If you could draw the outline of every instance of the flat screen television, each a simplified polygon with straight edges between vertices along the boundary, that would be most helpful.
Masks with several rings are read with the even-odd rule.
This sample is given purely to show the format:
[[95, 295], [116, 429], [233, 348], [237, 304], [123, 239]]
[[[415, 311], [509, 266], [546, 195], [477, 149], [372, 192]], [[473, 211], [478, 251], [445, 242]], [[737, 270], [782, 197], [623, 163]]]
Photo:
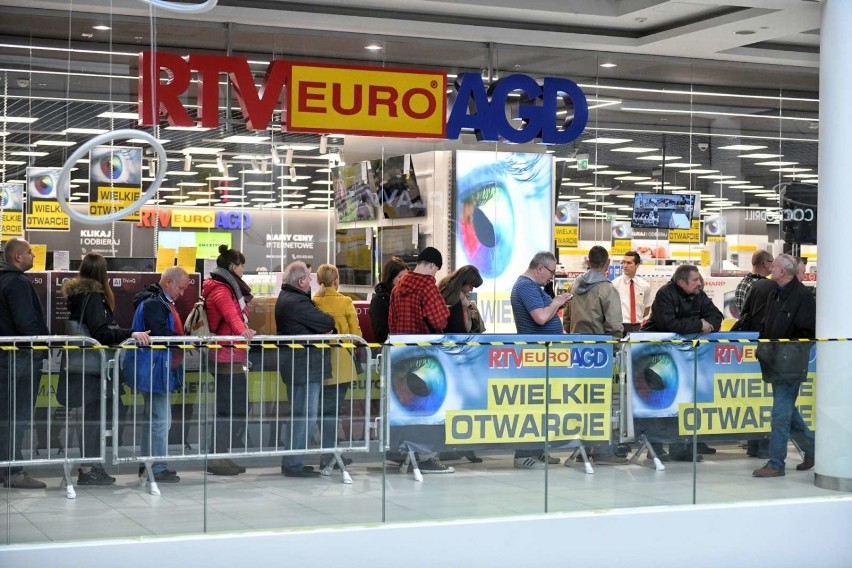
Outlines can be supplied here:
[[331, 173], [338, 222], [347, 222], [377, 219], [379, 212], [373, 171], [370, 162], [361, 162], [333, 168]]
[[382, 227], [378, 229], [377, 244], [377, 251], [379, 271], [391, 257], [395, 256], [412, 265], [416, 263], [417, 256], [423, 244], [422, 238], [419, 233], [418, 225], [402, 225], [390, 227]]
[[422, 198], [416, 175], [410, 155], [385, 158], [384, 160], [374, 160], [371, 164], [376, 180], [378, 203], [385, 218], [390, 219], [421, 217], [426, 215], [426, 206]]
[[631, 222], [631, 226], [635, 228], [690, 229], [692, 224], [692, 219], [699, 214], [700, 197], [697, 193], [679, 194], [641, 193], [635, 193]]
[[790, 183], [784, 187], [781, 193], [781, 231], [785, 242], [792, 244], [817, 244], [817, 220], [818, 186], [804, 183]]
[[335, 236], [335, 264], [339, 272], [341, 285], [373, 285], [372, 270], [372, 228], [358, 228], [356, 229], [337, 229]]

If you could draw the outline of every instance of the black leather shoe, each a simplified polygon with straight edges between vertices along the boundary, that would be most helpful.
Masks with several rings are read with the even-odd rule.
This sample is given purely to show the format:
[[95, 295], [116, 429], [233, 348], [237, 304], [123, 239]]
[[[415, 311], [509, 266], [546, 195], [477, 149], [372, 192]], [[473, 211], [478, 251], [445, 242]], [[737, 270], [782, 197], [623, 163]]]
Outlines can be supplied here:
[[[670, 461], [675, 461], [690, 462], [694, 460], [691, 454], [670, 454]], [[695, 461], [699, 462], [703, 461], [703, 456], [699, 454], [695, 456]]]
[[699, 441], [697, 445], [697, 450], [699, 454], [706, 455], [711, 455], [716, 453], [717, 451], [716, 449], [709, 446], [705, 443]]
[[799, 471], [805, 471], [809, 470], [814, 467], [815, 463], [815, 459], [813, 455], [809, 455], [804, 457], [804, 461], [800, 464], [797, 465], [795, 469]]
[[315, 470], [310, 466], [304, 466], [300, 469], [289, 469], [282, 467], [282, 472], [285, 477], [306, 478], [316, 477], [320, 476], [320, 472]]

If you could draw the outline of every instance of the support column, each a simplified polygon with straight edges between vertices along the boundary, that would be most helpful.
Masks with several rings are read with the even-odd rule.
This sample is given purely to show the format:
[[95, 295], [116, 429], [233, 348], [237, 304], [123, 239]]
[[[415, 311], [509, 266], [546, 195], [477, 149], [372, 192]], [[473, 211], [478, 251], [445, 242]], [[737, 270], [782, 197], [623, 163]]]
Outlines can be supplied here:
[[[848, 262], [852, 251], [849, 227], [852, 216], [852, 189], [848, 167], [850, 159], [849, 141], [852, 136], [852, 48], [852, 0], [824, 0], [822, 7], [820, 53], [820, 108], [819, 165], [817, 337], [852, 338], [852, 263]], [[815, 485], [823, 488], [852, 492], [852, 365], [852, 343], [818, 343], [817, 352]]]

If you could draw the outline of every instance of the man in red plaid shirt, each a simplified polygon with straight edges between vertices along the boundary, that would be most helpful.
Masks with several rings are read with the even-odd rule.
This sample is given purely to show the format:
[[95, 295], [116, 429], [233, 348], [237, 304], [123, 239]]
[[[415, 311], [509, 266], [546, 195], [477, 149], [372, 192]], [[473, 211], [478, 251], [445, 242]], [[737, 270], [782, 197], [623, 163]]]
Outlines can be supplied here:
[[[388, 327], [391, 334], [427, 334], [442, 333], [449, 316], [449, 310], [436, 284], [435, 275], [442, 266], [442, 254], [434, 247], [427, 247], [419, 253], [415, 269], [406, 273], [392, 289], [389, 310]], [[415, 455], [421, 473], [454, 473], [454, 468], [444, 465], [435, 452], [420, 452]], [[414, 394], [418, 394], [427, 386], [417, 374], [413, 372], [408, 374], [409, 387]]]

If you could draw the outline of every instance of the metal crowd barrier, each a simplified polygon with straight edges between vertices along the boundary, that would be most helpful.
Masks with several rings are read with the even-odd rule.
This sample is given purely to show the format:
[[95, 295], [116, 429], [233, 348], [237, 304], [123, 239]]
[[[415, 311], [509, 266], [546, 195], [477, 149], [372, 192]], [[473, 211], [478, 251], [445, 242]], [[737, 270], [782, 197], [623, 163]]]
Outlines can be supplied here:
[[[0, 337], [0, 373], [5, 374], [0, 385], [0, 463], [2, 477], [10, 476], [10, 469], [32, 465], [62, 464], [64, 471], [63, 483], [69, 500], [76, 497], [72, 475], [73, 467], [84, 463], [99, 464], [105, 462], [106, 380], [108, 375], [107, 348], [90, 337], [64, 336]], [[74, 362], [74, 373], [69, 370], [69, 356]]]
[[[312, 335], [308, 336], [257, 336], [248, 341], [241, 336], [191, 337], [152, 337], [151, 347], [141, 347], [131, 340], [119, 346], [115, 362], [113, 459], [115, 463], [142, 462], [140, 484], [147, 483], [151, 494], [159, 494], [155, 466], [161, 461], [214, 460], [277, 456], [315, 456], [328, 464], [321, 473], [330, 476], [335, 467], [341, 471], [344, 484], [352, 482], [340, 452], [369, 452], [372, 354], [362, 338], [352, 335]], [[171, 393], [153, 393], [148, 384], [155, 384], [167, 367], [176, 387]], [[354, 378], [346, 391], [323, 384], [322, 378]], [[316, 408], [316, 419], [310, 420], [309, 408]], [[310, 377], [309, 386], [301, 386]]]

